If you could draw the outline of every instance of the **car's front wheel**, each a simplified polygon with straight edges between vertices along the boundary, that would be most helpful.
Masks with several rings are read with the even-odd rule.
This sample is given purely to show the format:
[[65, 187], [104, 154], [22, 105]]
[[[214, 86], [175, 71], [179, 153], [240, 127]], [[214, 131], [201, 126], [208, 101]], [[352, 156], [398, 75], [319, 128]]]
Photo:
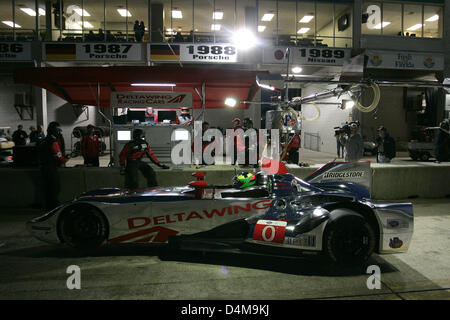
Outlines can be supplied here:
[[69, 207], [62, 213], [58, 221], [58, 228], [61, 241], [72, 247], [77, 249], [88, 250], [94, 249], [100, 246], [108, 238], [108, 223], [104, 215], [95, 207], [87, 204], [78, 204]]
[[372, 227], [360, 214], [348, 209], [338, 209], [331, 213], [334, 218], [328, 222], [324, 235], [323, 242], [323, 250], [327, 257], [333, 262], [342, 265], [361, 265], [368, 259], [375, 249], [375, 245], [376, 237]]

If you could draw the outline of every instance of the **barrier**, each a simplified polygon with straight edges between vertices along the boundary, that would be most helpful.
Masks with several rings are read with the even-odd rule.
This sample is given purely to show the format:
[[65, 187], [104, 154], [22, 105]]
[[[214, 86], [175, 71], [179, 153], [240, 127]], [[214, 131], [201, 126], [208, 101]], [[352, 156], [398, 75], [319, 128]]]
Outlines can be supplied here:
[[[378, 166], [376, 164], [372, 166], [372, 199], [405, 199], [410, 197], [439, 198], [450, 196], [450, 165], [445, 164], [433, 166]], [[30, 207], [41, 203], [42, 195], [42, 186], [40, 172], [37, 168], [22, 168], [18, 169], [4, 168], [0, 170], [0, 207]], [[60, 169], [61, 185], [60, 202], [69, 201], [83, 192], [100, 188], [114, 187], [123, 188], [124, 176], [119, 175], [119, 168], [94, 168], [77, 167]], [[194, 178], [190, 175], [197, 170], [192, 169], [176, 170], [163, 170], [156, 168], [158, 182], [162, 186], [176, 186], [185, 185]], [[216, 169], [212, 166], [206, 169], [206, 181], [210, 184], [229, 184], [234, 174], [234, 168], [222, 169]], [[304, 178], [313, 172], [317, 168], [297, 168], [288, 170], [299, 178]], [[144, 187], [146, 182], [143, 176], [139, 173], [139, 180], [140, 186]]]

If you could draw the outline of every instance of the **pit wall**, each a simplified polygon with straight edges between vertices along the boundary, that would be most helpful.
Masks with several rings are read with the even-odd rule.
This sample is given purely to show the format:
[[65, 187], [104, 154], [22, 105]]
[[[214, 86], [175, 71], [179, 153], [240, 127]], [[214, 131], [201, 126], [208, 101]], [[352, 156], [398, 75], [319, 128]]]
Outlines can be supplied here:
[[[406, 199], [411, 197], [438, 198], [450, 196], [450, 165], [427, 167], [412, 166], [372, 167], [372, 198], [381, 200]], [[32, 207], [40, 204], [42, 197], [42, 183], [39, 169], [29, 168], [31, 169], [0, 169], [0, 208], [13, 207]], [[119, 175], [119, 169], [113, 168], [81, 168], [68, 168], [60, 169], [61, 186], [60, 201], [64, 202], [72, 199], [83, 192], [100, 188], [114, 187], [123, 188], [124, 176]], [[195, 179], [190, 175], [196, 170], [165, 170], [155, 169], [160, 186], [176, 186], [184, 185]], [[212, 165], [206, 169], [206, 181], [210, 184], [229, 184], [234, 174], [234, 170], [215, 170]], [[316, 168], [299, 168], [289, 170], [298, 177], [304, 178], [316, 170]], [[140, 174], [139, 181], [141, 187], [145, 187], [145, 179]]]

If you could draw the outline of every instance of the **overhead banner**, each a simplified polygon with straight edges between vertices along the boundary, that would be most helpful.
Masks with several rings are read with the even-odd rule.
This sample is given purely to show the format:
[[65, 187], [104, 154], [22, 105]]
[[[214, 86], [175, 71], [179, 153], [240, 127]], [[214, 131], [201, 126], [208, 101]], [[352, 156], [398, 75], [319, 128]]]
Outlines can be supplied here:
[[186, 62], [216, 63], [234, 63], [238, 62], [238, 51], [235, 45], [229, 44], [222, 44], [216, 43], [214, 44], [184, 44], [180, 45], [180, 55], [181, 61]]
[[152, 107], [173, 107], [177, 108], [186, 107], [192, 107], [192, 93], [188, 92], [150, 92], [146, 91], [140, 92], [135, 91], [131, 92], [111, 92], [111, 96], [110, 103], [111, 107], [115, 108]]
[[187, 44], [153, 44], [149, 45], [150, 57], [150, 61], [172, 62], [176, 61], [187, 62], [210, 63], [220, 64], [221, 63], [234, 63], [239, 62], [237, 48], [232, 44], [225, 43], [203, 44], [196, 44], [191, 43]]
[[[351, 50], [344, 48], [316, 47], [290, 47], [289, 60], [290, 64], [307, 65], [321, 65], [342, 66], [346, 60], [351, 57]], [[263, 64], [285, 64], [287, 61], [287, 56], [286, 51], [288, 47], [273, 47], [269, 48], [265, 48], [263, 52]]]
[[13, 61], [18, 61], [31, 60], [31, 43], [23, 42], [24, 43], [16, 42], [0, 42], [0, 60]]
[[71, 60], [94, 61], [140, 61], [142, 58], [142, 49], [141, 44], [137, 43], [59, 43], [45, 43], [43, 50], [43, 54], [44, 60]]
[[388, 51], [366, 50], [366, 54], [368, 57], [367, 68], [374, 68], [395, 69], [406, 70], [410, 69], [417, 70], [444, 70], [444, 57], [442, 54], [432, 53], [429, 54], [393, 51]]

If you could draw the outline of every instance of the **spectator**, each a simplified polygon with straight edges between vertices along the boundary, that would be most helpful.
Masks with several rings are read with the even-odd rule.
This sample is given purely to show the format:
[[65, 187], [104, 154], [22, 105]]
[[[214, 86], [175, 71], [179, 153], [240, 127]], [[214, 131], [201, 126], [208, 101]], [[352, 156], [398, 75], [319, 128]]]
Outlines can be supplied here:
[[358, 161], [362, 157], [364, 150], [363, 141], [362, 137], [358, 132], [359, 122], [353, 122], [349, 124], [350, 132], [345, 134], [343, 133], [340, 134], [340, 142], [344, 147], [344, 161]]
[[184, 39], [182, 35], [180, 34], [182, 33], [178, 31], [175, 36], [174, 41], [177, 42], [184, 42]]
[[390, 163], [393, 158], [394, 158], [396, 154], [396, 150], [395, 141], [389, 134], [384, 126], [380, 126], [378, 130], [379, 135], [376, 140], [375, 144], [378, 150], [377, 158], [377, 162], [382, 163]]
[[139, 22], [140, 21], [136, 20], [134, 26], [133, 30], [134, 30], [136, 42], [141, 42], [142, 40], [140, 28]]
[[434, 148], [436, 160], [436, 163], [439, 163], [448, 159], [450, 155], [450, 135], [449, 128], [450, 130], [449, 122], [447, 121], [443, 121], [440, 123], [440, 127], [437, 131], [436, 129], [434, 144], [435, 144]]
[[43, 131], [43, 126], [38, 124], [37, 129], [30, 133], [30, 143], [37, 143], [45, 138], [45, 135]]
[[106, 33], [106, 41], [111, 42], [112, 42], [116, 41], [115, 37], [116, 36], [112, 35], [110, 30], [107, 30]]
[[100, 143], [99, 138], [94, 131], [95, 127], [91, 124], [87, 126], [87, 134], [83, 136], [81, 143], [81, 153], [83, 157], [85, 166], [94, 166], [99, 167]]
[[144, 38], [145, 32], [145, 25], [143, 21], [141, 21], [139, 25], [139, 27], [141, 42]]
[[103, 32], [102, 28], [99, 28], [98, 34], [97, 36], [97, 40], [100, 41], [104, 41], [105, 39], [105, 34]]
[[96, 37], [93, 31], [94, 30], [90, 30], [88, 34], [86, 36], [85, 35], [86, 41], [88, 41], [92, 42], [96, 40]]
[[22, 125], [18, 125], [18, 129], [13, 133], [12, 138], [16, 146], [22, 145], [26, 145], [26, 139], [28, 138], [28, 134], [23, 130], [23, 126]]

